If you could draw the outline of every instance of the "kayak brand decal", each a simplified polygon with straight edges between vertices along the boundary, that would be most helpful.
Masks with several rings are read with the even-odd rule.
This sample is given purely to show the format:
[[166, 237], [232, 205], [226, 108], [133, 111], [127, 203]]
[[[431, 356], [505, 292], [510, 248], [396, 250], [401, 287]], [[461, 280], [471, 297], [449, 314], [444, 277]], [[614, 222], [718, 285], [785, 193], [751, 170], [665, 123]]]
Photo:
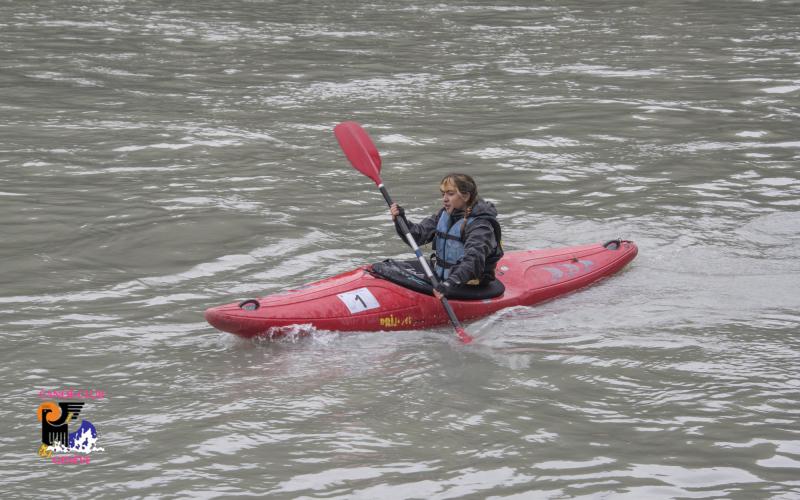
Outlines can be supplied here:
[[413, 322], [412, 317], [408, 315], [402, 318], [397, 317], [393, 315], [388, 315], [390, 316], [381, 317], [379, 321], [381, 327], [391, 328], [404, 327], [408, 327], [412, 326]]
[[580, 274], [588, 273], [594, 265], [594, 261], [582, 259], [557, 264], [553, 266], [544, 267], [543, 269], [551, 274], [551, 282], [555, 282], [560, 281], [565, 278], [570, 279]]
[[343, 302], [352, 315], [369, 310], [380, 308], [380, 304], [367, 287], [359, 289], [344, 293], [338, 294], [337, 297]]
[[[41, 426], [41, 444], [38, 450], [38, 455], [43, 458], [49, 459], [55, 464], [90, 464], [89, 454], [96, 451], [105, 451], [97, 446], [98, 434], [94, 425], [88, 419], [83, 419], [77, 428], [73, 426], [78, 417], [83, 413], [87, 400], [101, 400], [106, 397], [105, 392], [100, 390], [48, 390], [41, 389], [38, 394], [40, 399], [56, 399], [43, 401], [39, 404], [36, 413]], [[68, 399], [62, 402], [58, 399]], [[70, 428], [76, 429], [70, 433]]]

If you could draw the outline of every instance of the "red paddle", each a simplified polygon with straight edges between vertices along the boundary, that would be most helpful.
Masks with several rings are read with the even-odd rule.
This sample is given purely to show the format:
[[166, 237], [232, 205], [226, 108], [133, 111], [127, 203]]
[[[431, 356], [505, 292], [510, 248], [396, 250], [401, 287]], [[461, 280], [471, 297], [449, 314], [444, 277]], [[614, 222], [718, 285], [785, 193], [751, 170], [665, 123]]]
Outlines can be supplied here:
[[[375, 182], [388, 205], [392, 206], [393, 202], [380, 177], [381, 161], [380, 155], [371, 139], [359, 124], [351, 121], [341, 123], [333, 129], [341, 148], [354, 168]], [[426, 275], [436, 289], [439, 283], [409, 230], [402, 217], [398, 219], [400, 228], [421, 264]], [[464, 329], [452, 309], [447, 299], [442, 295], [441, 302], [452, 324], [459, 339], [464, 343], [470, 343], [473, 339]]]

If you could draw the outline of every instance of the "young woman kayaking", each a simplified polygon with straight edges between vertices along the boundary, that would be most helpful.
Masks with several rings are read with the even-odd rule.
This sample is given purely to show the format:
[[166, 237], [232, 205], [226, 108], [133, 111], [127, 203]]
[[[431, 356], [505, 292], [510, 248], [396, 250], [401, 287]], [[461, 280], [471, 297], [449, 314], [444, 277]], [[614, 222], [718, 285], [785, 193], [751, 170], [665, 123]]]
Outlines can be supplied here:
[[443, 208], [417, 224], [411, 223], [406, 219], [403, 208], [395, 203], [391, 205], [390, 209], [398, 234], [406, 241], [397, 221], [399, 216], [404, 219], [418, 245], [432, 243], [434, 252], [433, 258], [434, 272], [441, 284], [433, 293], [439, 299], [452, 295], [455, 290], [464, 287], [485, 287], [495, 279], [495, 270], [497, 263], [503, 255], [500, 226], [496, 218], [497, 212], [492, 203], [479, 198], [477, 186], [473, 178], [466, 174], [454, 173], [444, 177], [440, 184]]

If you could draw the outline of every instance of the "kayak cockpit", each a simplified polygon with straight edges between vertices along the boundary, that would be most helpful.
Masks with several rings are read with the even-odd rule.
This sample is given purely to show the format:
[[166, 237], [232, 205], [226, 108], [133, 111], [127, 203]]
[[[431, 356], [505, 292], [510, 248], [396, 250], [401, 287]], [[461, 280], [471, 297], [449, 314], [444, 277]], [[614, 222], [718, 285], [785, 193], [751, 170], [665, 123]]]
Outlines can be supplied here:
[[[427, 278], [418, 259], [398, 261], [390, 259], [384, 261], [374, 264], [366, 270], [374, 276], [384, 279], [407, 289], [420, 293], [432, 296], [433, 292], [432, 284]], [[485, 300], [501, 296], [505, 291], [505, 286], [500, 280], [496, 279], [486, 285], [472, 286], [461, 286], [448, 293], [448, 298], [452, 300]]]

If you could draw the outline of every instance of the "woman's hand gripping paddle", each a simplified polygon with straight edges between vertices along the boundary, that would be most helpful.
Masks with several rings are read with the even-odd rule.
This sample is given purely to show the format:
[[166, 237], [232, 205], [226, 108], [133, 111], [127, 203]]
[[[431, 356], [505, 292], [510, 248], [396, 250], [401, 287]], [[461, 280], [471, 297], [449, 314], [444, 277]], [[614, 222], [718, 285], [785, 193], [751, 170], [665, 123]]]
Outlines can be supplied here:
[[[379, 154], [371, 139], [359, 124], [350, 121], [340, 123], [333, 129], [341, 148], [354, 168], [375, 182], [388, 205], [391, 206], [393, 202], [380, 177], [381, 159]], [[421, 264], [427, 277], [436, 289], [440, 285], [402, 217], [401, 216], [397, 220], [404, 235]], [[441, 302], [452, 324], [459, 339], [464, 343], [470, 343], [473, 339], [464, 329], [455, 314], [446, 297], [442, 296]]]

